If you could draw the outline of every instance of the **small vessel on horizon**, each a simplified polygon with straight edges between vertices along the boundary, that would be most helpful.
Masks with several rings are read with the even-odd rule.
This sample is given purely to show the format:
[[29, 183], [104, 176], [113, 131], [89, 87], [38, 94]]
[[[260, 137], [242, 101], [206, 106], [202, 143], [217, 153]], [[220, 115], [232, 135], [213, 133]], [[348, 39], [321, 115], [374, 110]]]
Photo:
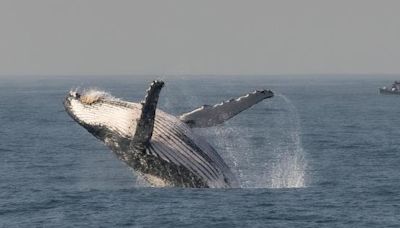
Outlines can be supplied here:
[[380, 95], [381, 94], [395, 94], [400, 95], [400, 83], [399, 81], [395, 81], [390, 88], [385, 86], [381, 88], [379, 88]]

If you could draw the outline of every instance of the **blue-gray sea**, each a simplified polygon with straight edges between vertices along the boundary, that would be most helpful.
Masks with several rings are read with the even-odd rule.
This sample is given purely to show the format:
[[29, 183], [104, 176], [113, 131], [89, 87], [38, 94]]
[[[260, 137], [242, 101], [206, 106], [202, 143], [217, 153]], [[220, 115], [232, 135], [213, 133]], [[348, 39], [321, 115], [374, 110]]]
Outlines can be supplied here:
[[[53, 76], [0, 77], [0, 227], [400, 227], [400, 96], [378, 94], [378, 87], [389, 85], [400, 77], [380, 75], [360, 76], [168, 76], [164, 77], [148, 76]], [[152, 79], [163, 79], [166, 83], [159, 101], [159, 108], [176, 115], [190, 111], [204, 104], [213, 104], [243, 95], [256, 89], [268, 88], [274, 91], [275, 96], [258, 104], [220, 126], [194, 130], [213, 145], [230, 166], [241, 182], [241, 189], [206, 189], [152, 188], [136, 177], [133, 171], [117, 159], [104, 145], [71, 119], [64, 110], [62, 102], [69, 90], [75, 88], [99, 88], [125, 100], [140, 101]]]

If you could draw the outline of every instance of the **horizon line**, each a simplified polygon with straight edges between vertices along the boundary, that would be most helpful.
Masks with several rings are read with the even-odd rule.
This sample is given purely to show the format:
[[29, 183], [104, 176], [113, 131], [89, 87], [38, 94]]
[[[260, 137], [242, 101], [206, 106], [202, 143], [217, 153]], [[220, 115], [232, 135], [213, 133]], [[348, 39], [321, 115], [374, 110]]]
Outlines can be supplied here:
[[180, 77], [184, 76], [193, 77], [197, 77], [201, 76], [205, 77], [216, 76], [220, 77], [255, 76], [277, 77], [282, 76], [400, 76], [400, 72], [398, 73], [336, 73], [312, 73], [308, 74], [306, 73], [292, 74], [294, 73], [288, 74], [282, 74], [284, 73], [276, 74], [196, 74], [137, 74], [133, 74], [135, 73], [129, 74], [0, 74], [0, 77], [107, 77], [111, 76], [124, 77]]

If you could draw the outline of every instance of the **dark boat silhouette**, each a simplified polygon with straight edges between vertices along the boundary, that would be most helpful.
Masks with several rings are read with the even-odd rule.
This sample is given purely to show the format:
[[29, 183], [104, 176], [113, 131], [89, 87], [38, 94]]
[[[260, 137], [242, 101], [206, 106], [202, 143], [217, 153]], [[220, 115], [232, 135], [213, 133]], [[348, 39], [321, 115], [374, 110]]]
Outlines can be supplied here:
[[400, 83], [399, 81], [395, 81], [392, 85], [391, 87], [385, 87], [379, 88], [380, 95], [381, 94], [393, 94], [400, 95]]

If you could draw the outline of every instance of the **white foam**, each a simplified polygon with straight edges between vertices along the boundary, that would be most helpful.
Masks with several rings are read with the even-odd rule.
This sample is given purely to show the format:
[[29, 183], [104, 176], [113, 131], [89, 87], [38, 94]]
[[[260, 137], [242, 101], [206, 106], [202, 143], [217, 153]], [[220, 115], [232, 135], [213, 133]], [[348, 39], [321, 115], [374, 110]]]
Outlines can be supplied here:
[[[246, 125], [234, 126], [228, 123], [222, 126], [198, 130], [200, 133], [214, 139], [214, 144], [221, 155], [225, 154], [226, 161], [231, 167], [239, 179], [241, 188], [301, 188], [306, 187], [306, 172], [307, 163], [301, 141], [301, 127], [298, 113], [295, 107], [290, 100], [282, 95], [278, 95], [274, 100], [259, 104], [271, 107], [278, 106], [277, 110], [283, 110], [275, 113], [267, 113], [265, 119], [258, 119], [259, 122], [267, 121], [274, 124], [264, 124], [268, 126], [274, 125], [273, 129], [265, 128], [261, 129]], [[256, 146], [251, 136], [262, 138], [258, 140], [264, 140], [263, 146]]]
[[305, 152], [302, 146], [301, 139], [301, 127], [298, 113], [296, 108], [290, 100], [285, 95], [278, 95], [278, 97], [282, 98], [288, 108], [288, 116], [286, 119], [286, 126], [290, 126], [286, 129], [287, 143], [285, 144], [278, 144], [278, 146], [274, 148], [277, 158], [272, 167], [271, 178], [271, 183], [270, 187], [275, 188], [301, 188], [306, 187], [305, 170], [306, 172], [307, 163], [305, 157]]

